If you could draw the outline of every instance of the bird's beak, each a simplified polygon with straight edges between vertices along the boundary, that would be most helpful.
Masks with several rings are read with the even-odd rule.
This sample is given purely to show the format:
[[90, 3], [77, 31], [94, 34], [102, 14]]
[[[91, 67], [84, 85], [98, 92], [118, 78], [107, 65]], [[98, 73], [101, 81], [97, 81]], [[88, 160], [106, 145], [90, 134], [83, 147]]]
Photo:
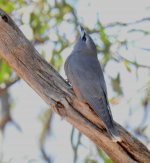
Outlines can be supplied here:
[[78, 28], [79, 30], [81, 39], [85, 36], [86, 32], [84, 28], [83, 28], [80, 24]]

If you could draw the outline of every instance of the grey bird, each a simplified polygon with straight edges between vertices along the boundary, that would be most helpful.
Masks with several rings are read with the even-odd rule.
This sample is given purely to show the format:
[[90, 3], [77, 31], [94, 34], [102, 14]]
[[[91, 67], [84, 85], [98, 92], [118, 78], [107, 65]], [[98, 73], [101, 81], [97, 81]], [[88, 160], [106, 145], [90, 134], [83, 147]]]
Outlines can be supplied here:
[[116, 142], [121, 140], [119, 133], [115, 126], [109, 104], [107, 96], [107, 90], [106, 85], [101, 67], [97, 57], [97, 52], [96, 47], [91, 37], [87, 33], [84, 29], [84, 28], [80, 26], [80, 37], [75, 46], [71, 54], [67, 59], [64, 66], [66, 75], [68, 79], [71, 84], [74, 91], [77, 97], [78, 98], [82, 101], [89, 104], [90, 106], [94, 111], [101, 119], [104, 123], [108, 132], [112, 139], [112, 140]]

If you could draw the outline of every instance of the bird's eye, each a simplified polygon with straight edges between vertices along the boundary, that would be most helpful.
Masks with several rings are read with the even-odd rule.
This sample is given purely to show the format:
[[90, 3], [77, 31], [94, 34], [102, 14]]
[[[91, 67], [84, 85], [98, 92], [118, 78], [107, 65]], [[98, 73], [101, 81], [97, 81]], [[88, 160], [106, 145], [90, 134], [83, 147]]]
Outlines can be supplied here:
[[86, 35], [85, 32], [82, 38], [83, 41], [86, 41]]

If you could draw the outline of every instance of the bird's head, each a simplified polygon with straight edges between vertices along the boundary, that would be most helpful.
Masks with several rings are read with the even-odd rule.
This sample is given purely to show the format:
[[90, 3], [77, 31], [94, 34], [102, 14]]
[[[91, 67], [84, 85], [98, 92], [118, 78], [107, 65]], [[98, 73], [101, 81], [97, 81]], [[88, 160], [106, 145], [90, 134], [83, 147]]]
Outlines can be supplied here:
[[80, 37], [76, 44], [74, 48], [75, 51], [79, 51], [84, 53], [82, 54], [86, 54], [95, 55], [97, 54], [96, 46], [93, 40], [92, 39], [82, 26], [79, 26]]

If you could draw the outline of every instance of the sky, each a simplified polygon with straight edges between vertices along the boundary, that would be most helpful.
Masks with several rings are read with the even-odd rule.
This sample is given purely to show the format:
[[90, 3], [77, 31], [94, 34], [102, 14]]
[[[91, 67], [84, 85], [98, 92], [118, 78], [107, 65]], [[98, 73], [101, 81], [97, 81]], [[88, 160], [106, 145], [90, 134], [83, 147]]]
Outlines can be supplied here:
[[[15, 108], [12, 115], [15, 120], [21, 127], [23, 131], [21, 133], [11, 124], [7, 126], [5, 135], [6, 135], [4, 142], [5, 146], [3, 148], [5, 154], [3, 159], [12, 163], [24, 163], [28, 162], [37, 163], [42, 163], [41, 155], [38, 149], [37, 145], [39, 132], [40, 132], [42, 127], [41, 122], [36, 120], [41, 111], [41, 108], [46, 110], [48, 107], [42, 99], [24, 82], [20, 81], [11, 88], [10, 91], [15, 102], [14, 107]], [[135, 0], [129, 1], [131, 0], [122, 1], [124, 0], [82, 0], [74, 1], [68, 0], [68, 2], [74, 4], [79, 21], [80, 22], [92, 29], [95, 27], [98, 16], [103, 24], [108, 24], [115, 21], [120, 22], [124, 22], [129, 23], [150, 15], [150, 11], [145, 9], [145, 7], [150, 6], [150, 0], [139, 1]], [[110, 63], [106, 68], [106, 73], [115, 76], [117, 71], [123, 73], [122, 80], [122, 85], [126, 93], [124, 97], [118, 105], [113, 106], [112, 112], [116, 121], [123, 125], [128, 118], [130, 110], [128, 106], [129, 99], [135, 97], [135, 101], [133, 102], [132, 106], [138, 108], [132, 119], [129, 119], [130, 123], [134, 125], [138, 125], [141, 121], [141, 117], [142, 111], [140, 107], [138, 102], [144, 95], [144, 87], [149, 78], [149, 72], [144, 69], [138, 71], [143, 80], [136, 82], [135, 71], [128, 73], [125, 69], [122, 63], [116, 64]], [[70, 143], [70, 133], [72, 128], [70, 124], [69, 124], [55, 114], [52, 129], [52, 134], [47, 140], [46, 146], [47, 152], [52, 158], [55, 163], [72, 163], [73, 157], [73, 152]], [[136, 58], [141, 64], [145, 64], [149, 65], [150, 57], [147, 52], [143, 53], [139, 55], [140, 50], [136, 48], [131, 46], [127, 52], [124, 48], [120, 54], [134, 60], [132, 53], [136, 54]], [[82, 140], [87, 145], [80, 148], [80, 154], [79, 163], [82, 163], [85, 157], [90, 154], [88, 148], [92, 149], [90, 151], [96, 158], [96, 152], [93, 146], [92, 142], [88, 141], [87, 137], [83, 137]], [[150, 38], [140, 39], [142, 37], [139, 35], [132, 35], [130, 38], [127, 36], [125, 31], [121, 31], [119, 37], [123, 39], [127, 37], [131, 41], [137, 37], [139, 38], [135, 46], [141, 45], [146, 48], [150, 48], [149, 47]], [[112, 91], [110, 85], [109, 80], [106, 76], [106, 82], [108, 86], [108, 92], [110, 99], [114, 95]], [[27, 32], [29, 29], [25, 25], [22, 29], [27, 37], [30, 38], [32, 34], [31, 32]], [[66, 53], [70, 54], [71, 49], [65, 51], [64, 57], [67, 57]], [[64, 24], [63, 32], [68, 32], [67, 28]], [[61, 68], [61, 73], [65, 78], [63, 67]], [[148, 25], [144, 24], [143, 28], [149, 29]], [[69, 35], [71, 40], [72, 40], [71, 30]], [[137, 92], [138, 89], [142, 89], [138, 95]], [[147, 132], [150, 132], [150, 127]], [[49, 47], [44, 47], [47, 48], [49, 51]], [[100, 159], [100, 163], [103, 161]], [[110, 33], [112, 31], [107, 31]]]

